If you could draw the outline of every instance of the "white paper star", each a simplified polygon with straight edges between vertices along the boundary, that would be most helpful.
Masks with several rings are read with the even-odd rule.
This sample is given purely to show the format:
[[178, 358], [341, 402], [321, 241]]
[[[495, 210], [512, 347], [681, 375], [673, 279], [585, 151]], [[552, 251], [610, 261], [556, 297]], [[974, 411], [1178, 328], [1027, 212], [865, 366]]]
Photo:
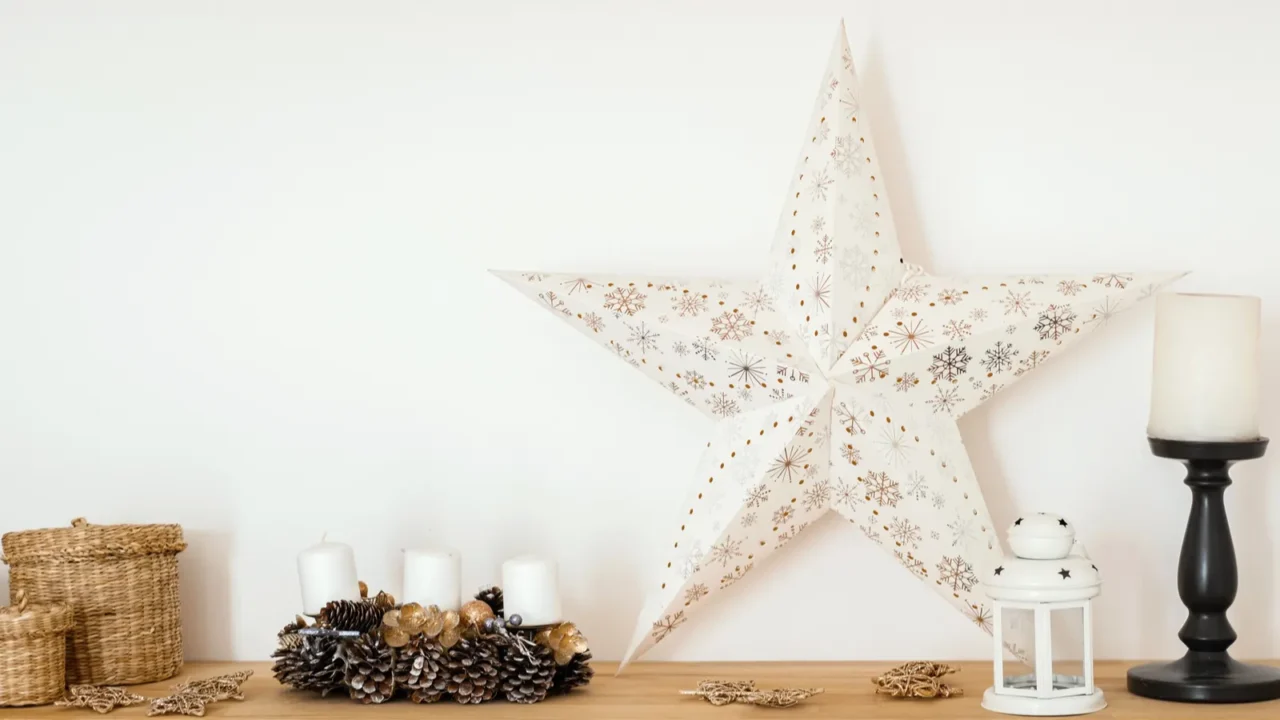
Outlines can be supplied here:
[[661, 578], [655, 581], [625, 663], [682, 628], [688, 619], [828, 511], [836, 511], [969, 618], [988, 617], [980, 580], [999, 564], [1002, 549], [955, 421], [1127, 307], [1179, 275], [1096, 274], [961, 278], [928, 275], [902, 259], [878, 161], [842, 27], [835, 44], [775, 235], [770, 271], [763, 280], [673, 279], [510, 273], [501, 276], [688, 403], [716, 420], [690, 492], [671, 531]]

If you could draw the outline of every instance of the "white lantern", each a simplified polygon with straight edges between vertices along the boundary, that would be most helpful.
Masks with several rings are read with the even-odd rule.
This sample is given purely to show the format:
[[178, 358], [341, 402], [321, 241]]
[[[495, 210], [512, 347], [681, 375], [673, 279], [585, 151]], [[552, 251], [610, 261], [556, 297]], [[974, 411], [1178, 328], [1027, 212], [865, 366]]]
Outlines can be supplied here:
[[[1101, 580], [1097, 568], [1075, 539], [1074, 528], [1059, 515], [1040, 513], [1019, 518], [1008, 530], [1008, 541], [1014, 557], [1006, 557], [1001, 565], [986, 571], [985, 588], [993, 601], [994, 685], [985, 692], [982, 705], [988, 710], [1013, 715], [1042, 716], [1078, 715], [1094, 712], [1107, 706], [1102, 691], [1094, 686], [1092, 632], [1092, 598], [1100, 593]], [[1016, 638], [1031, 638], [1031, 647], [1018, 647]], [[1011, 659], [1005, 660], [1006, 641]]]

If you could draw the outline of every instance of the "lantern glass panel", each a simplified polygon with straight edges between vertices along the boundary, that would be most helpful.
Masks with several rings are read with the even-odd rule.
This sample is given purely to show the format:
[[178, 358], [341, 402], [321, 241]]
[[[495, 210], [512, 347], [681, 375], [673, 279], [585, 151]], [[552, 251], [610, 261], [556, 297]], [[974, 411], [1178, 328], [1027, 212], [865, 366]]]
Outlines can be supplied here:
[[1003, 665], [1003, 688], [1016, 691], [1032, 692], [1036, 691], [1036, 652], [1034, 631], [1035, 625], [1035, 611], [1030, 608], [1005, 607], [1001, 608], [1001, 622], [1002, 638], [1025, 638], [1030, 645], [1026, 647], [1018, 647], [1011, 655], [1007, 653]]
[[1050, 609], [1050, 624], [1052, 639], [1053, 671], [1053, 691], [1084, 691], [1086, 684], [1084, 637], [1084, 610], [1083, 606]]

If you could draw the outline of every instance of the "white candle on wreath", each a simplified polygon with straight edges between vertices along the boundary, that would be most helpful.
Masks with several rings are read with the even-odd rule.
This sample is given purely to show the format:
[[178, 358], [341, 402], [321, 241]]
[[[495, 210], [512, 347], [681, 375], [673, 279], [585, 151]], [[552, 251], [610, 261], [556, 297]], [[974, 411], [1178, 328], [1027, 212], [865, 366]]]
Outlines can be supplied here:
[[516, 615], [521, 616], [523, 626], [532, 626], [552, 624], [562, 621], [561, 604], [558, 586], [558, 570], [556, 561], [529, 555], [508, 559], [502, 566], [502, 585], [505, 615], [509, 619]]
[[327, 542], [322, 538], [321, 542], [305, 549], [298, 554], [297, 565], [304, 612], [309, 615], [317, 615], [327, 602], [335, 600], [360, 600], [360, 592], [353, 549], [348, 545], [334, 542]]
[[459, 551], [449, 548], [428, 548], [424, 549], [405, 549], [404, 555], [403, 602], [417, 602], [425, 607], [435, 605], [444, 610], [458, 610], [461, 606], [461, 561]]
[[1247, 296], [1183, 294], [1164, 293], [1157, 297], [1152, 394], [1148, 433], [1150, 437], [1173, 440], [1214, 442], [1251, 440], [1259, 437], [1260, 343], [1260, 299]]

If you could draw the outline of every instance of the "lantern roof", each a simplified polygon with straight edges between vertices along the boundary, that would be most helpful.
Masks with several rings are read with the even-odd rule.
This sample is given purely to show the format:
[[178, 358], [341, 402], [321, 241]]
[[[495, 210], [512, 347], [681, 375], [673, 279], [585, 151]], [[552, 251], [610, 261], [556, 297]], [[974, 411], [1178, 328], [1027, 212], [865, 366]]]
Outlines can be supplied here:
[[1020, 517], [1010, 526], [1007, 536], [1013, 555], [1005, 557], [1001, 564], [987, 570], [987, 577], [983, 578], [988, 595], [995, 600], [1023, 602], [1065, 602], [1085, 600], [1096, 596], [1100, 590], [1101, 578], [1097, 567], [1076, 540], [1074, 528], [1064, 517], [1050, 513], [1037, 513]]

